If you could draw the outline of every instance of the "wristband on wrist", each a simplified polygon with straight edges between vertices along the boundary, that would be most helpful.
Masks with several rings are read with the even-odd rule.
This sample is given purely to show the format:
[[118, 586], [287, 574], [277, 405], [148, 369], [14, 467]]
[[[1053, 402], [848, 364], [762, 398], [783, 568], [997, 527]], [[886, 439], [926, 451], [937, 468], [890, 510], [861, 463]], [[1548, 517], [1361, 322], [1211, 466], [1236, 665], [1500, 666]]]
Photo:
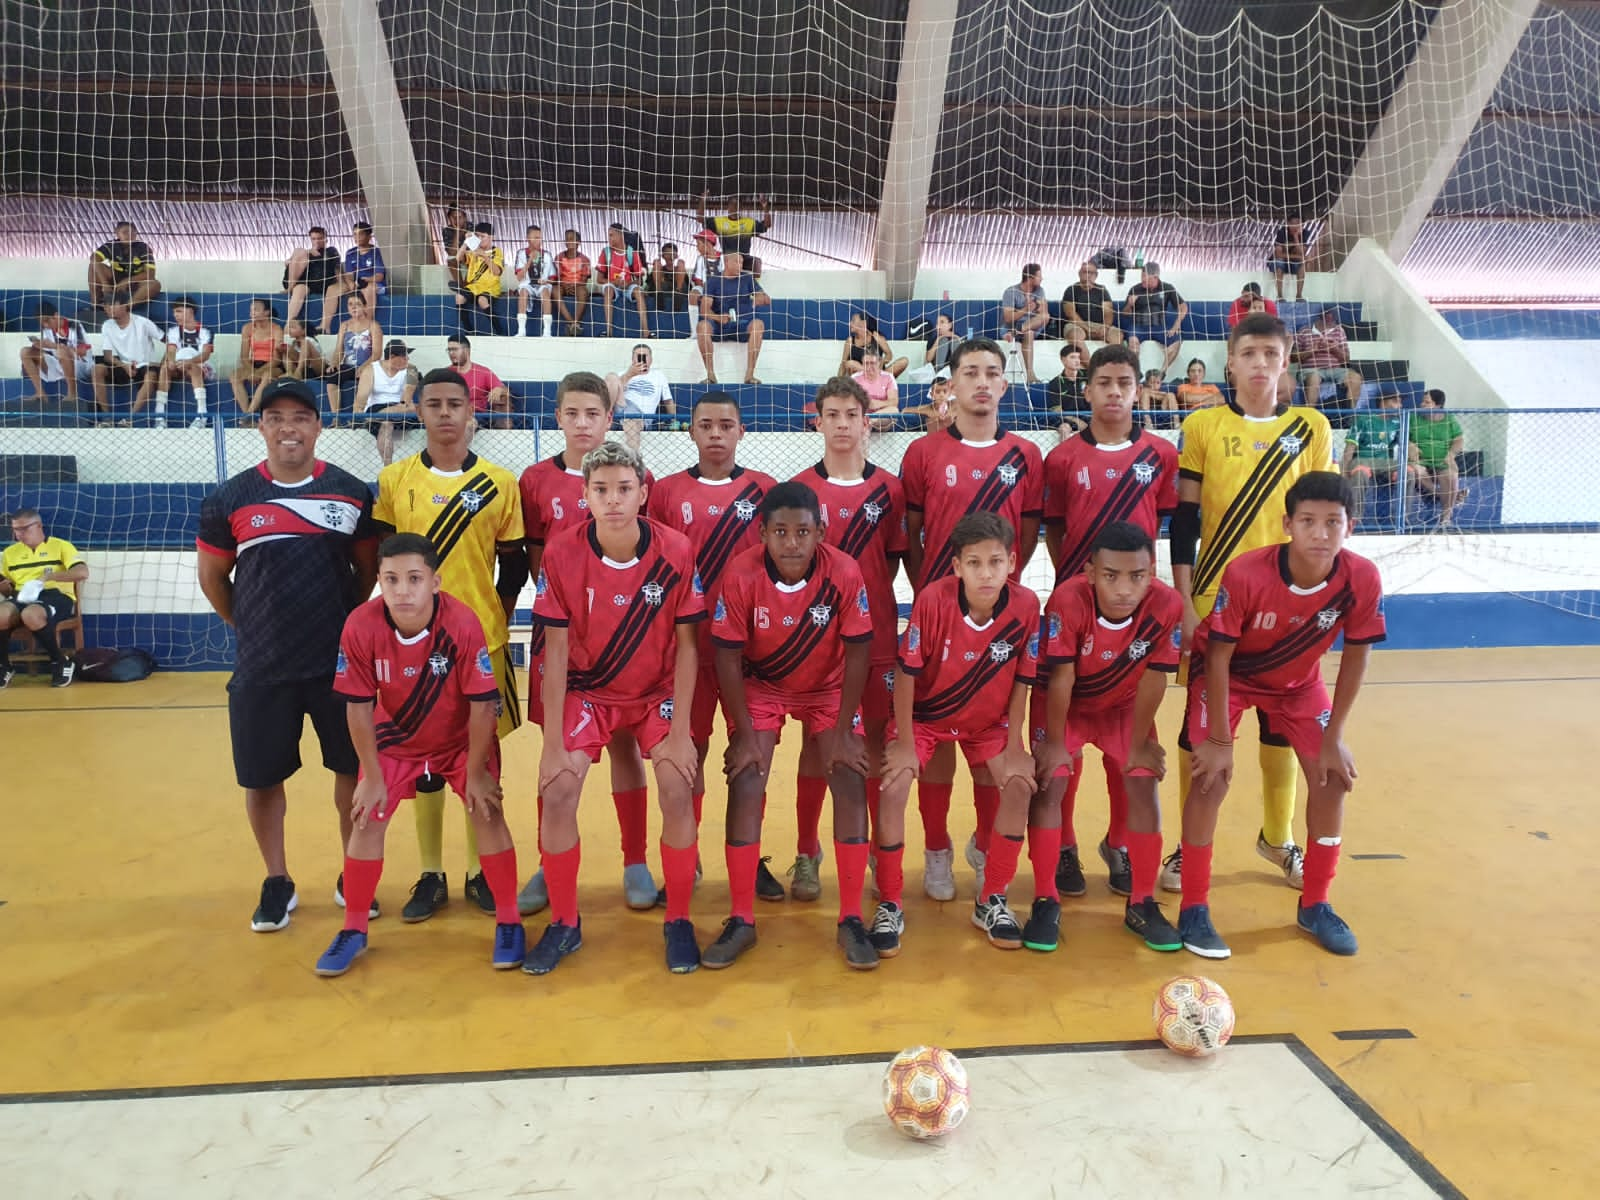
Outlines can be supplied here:
[[1233, 744], [1232, 739], [1226, 740], [1220, 739], [1214, 735], [1208, 735], [1207, 741], [1212, 744], [1224, 747], [1231, 748]]

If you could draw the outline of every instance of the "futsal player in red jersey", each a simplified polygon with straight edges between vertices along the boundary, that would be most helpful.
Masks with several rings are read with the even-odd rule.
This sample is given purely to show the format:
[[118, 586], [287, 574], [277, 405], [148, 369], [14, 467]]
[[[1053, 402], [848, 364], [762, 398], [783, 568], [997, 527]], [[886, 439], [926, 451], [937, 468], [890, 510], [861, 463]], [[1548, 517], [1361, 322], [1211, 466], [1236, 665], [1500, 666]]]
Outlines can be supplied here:
[[[861, 703], [865, 742], [871, 768], [865, 783], [870, 826], [876, 819], [885, 728], [892, 711], [891, 693], [897, 656], [898, 610], [894, 581], [906, 549], [906, 513], [902, 481], [891, 472], [867, 461], [868, 401], [863, 389], [852, 378], [838, 377], [820, 386], [816, 399], [817, 423], [823, 439], [823, 459], [795, 477], [817, 494], [826, 544], [839, 548], [856, 561], [863, 575], [874, 619], [869, 671]], [[794, 873], [797, 879], [805, 868], [799, 858], [820, 862], [820, 820], [826, 783], [811, 741], [802, 746], [797, 775], [798, 843]]]
[[[519, 480], [531, 578], [538, 578], [547, 542], [559, 532], [589, 521], [581, 464], [585, 455], [604, 441], [612, 422], [613, 401], [604, 380], [592, 372], [570, 372], [558, 385], [555, 405], [557, 423], [566, 440], [562, 452], [526, 467]], [[657, 904], [658, 890], [647, 863], [649, 793], [642, 754], [632, 736], [622, 731], [607, 748], [613, 800], [620, 830], [624, 866], [623, 887], [626, 904], [636, 910], [650, 909]], [[535, 622], [529, 639], [530, 719], [542, 727], [544, 723], [542, 692], [545, 628]], [[548, 906], [548, 889], [541, 869], [522, 887], [518, 897], [519, 912], [526, 917]], [[646, 471], [646, 488], [654, 482]]]
[[[1034, 762], [1027, 745], [1027, 707], [1039, 650], [1040, 618], [1036, 593], [1015, 583], [1015, 537], [1010, 525], [994, 513], [973, 513], [959, 521], [949, 535], [956, 572], [924, 588], [913, 605], [910, 621], [902, 637], [894, 693], [894, 721], [889, 728], [876, 845], [876, 875], [881, 898], [869, 937], [882, 958], [896, 955], [905, 926], [902, 901], [905, 810], [911, 783], [943, 744], [959, 744], [977, 783], [1000, 792], [988, 867], [992, 878], [1010, 880], [1020, 854], [1034, 783]], [[998, 948], [1015, 949], [1022, 945], [1022, 931], [1008, 906], [1003, 887], [978, 896], [972, 919]]]
[[[1088, 426], [1053, 449], [1045, 458], [1044, 524], [1046, 542], [1059, 586], [1081, 576], [1100, 531], [1114, 521], [1129, 521], [1155, 538], [1162, 515], [1176, 509], [1178, 457], [1175, 445], [1135, 423], [1134, 413], [1139, 394], [1139, 357], [1125, 345], [1107, 345], [1091, 357], [1084, 391], [1092, 413]], [[1127, 832], [1128, 797], [1122, 771], [1103, 758], [1109, 800], [1110, 822], [1098, 850], [1109, 871], [1111, 891], [1127, 896], [1132, 885]], [[1071, 819], [1065, 821], [1056, 878], [1061, 895], [1080, 896], [1087, 891]], [[1066, 810], [1070, 814], [1082, 773], [1074, 771], [1067, 783]]]
[[584, 456], [585, 498], [593, 520], [559, 534], [546, 545], [532, 619], [546, 627], [545, 735], [538, 780], [545, 800], [540, 846], [553, 919], [522, 965], [528, 974], [546, 975], [582, 944], [577, 892], [580, 853], [577, 808], [585, 776], [602, 749], [621, 731], [630, 732], [653, 762], [662, 817], [661, 854], [666, 885], [665, 956], [672, 973], [697, 970], [700, 955], [689, 911], [697, 862], [697, 838], [690, 793], [697, 766], [688, 720], [697, 670], [695, 623], [705, 620], [704, 600], [687, 538], [640, 515], [645, 501], [643, 464], [637, 452], [608, 440]]
[[[1348, 481], [1335, 471], [1303, 474], [1288, 491], [1283, 526], [1289, 543], [1256, 549], [1237, 556], [1226, 566], [1210, 615], [1196, 628], [1182, 747], [1192, 751], [1193, 785], [1183, 812], [1182, 904], [1178, 928], [1185, 948], [1206, 958], [1227, 958], [1231, 952], [1210, 921], [1208, 895], [1216, 817], [1233, 775], [1233, 735], [1244, 709], [1256, 707], [1265, 727], [1289, 740], [1308, 782], [1304, 885], [1297, 909], [1297, 925], [1333, 954], [1355, 955], [1357, 939], [1327, 901], [1341, 850], [1344, 797], [1358, 775], [1343, 734], [1367, 667], [1371, 645], [1385, 638], [1381, 578], [1374, 564], [1344, 548], [1354, 501]], [[1342, 633], [1344, 642], [1331, 704], [1322, 676], [1321, 657]]]
[[[1109, 778], [1126, 779], [1124, 788], [1131, 877], [1124, 923], [1154, 949], [1176, 951], [1181, 943], [1153, 897], [1162, 854], [1157, 783], [1165, 774], [1165, 755], [1155, 736], [1154, 720], [1180, 659], [1183, 602], [1176, 590], [1155, 577], [1155, 544], [1149, 531], [1130, 521], [1112, 521], [1098, 530], [1083, 570], [1057, 587], [1046, 602], [1038, 688], [1033, 703], [1034, 742], [1041, 793], [1034, 799], [1028, 839], [1037, 879], [1042, 864], [1057, 861], [1056, 846], [1072, 838], [1073, 797], [1084, 745], [1098, 746]], [[1036, 899], [1023, 939], [1030, 949], [1053, 950], [1059, 925], [1059, 902], [1054, 896]]]
[[[917, 592], [951, 574], [954, 549], [949, 540], [956, 524], [966, 513], [993, 512], [1008, 522], [1014, 530], [1015, 581], [1035, 551], [1043, 508], [1043, 458], [1036, 444], [1000, 427], [997, 407], [1007, 388], [1005, 351], [992, 340], [980, 338], [964, 341], [951, 355], [953, 423], [942, 432], [926, 434], [909, 445], [900, 467], [907, 505], [907, 571]], [[954, 749], [941, 749], [918, 785], [919, 805], [925, 831], [925, 891], [932, 899], [949, 900], [955, 896], [948, 818], [955, 768]], [[967, 860], [980, 875], [999, 794], [993, 787], [975, 784], [976, 832], [967, 847]]]
[[760, 511], [761, 546], [738, 555], [724, 572], [711, 623], [717, 670], [730, 726], [730, 742], [724, 763], [728, 782], [726, 850], [732, 912], [717, 940], [704, 953], [706, 967], [726, 967], [756, 942], [754, 908], [766, 779], [786, 718], [793, 716], [803, 727], [803, 750], [824, 770], [834, 800], [834, 847], [840, 890], [837, 942], [852, 969], [875, 969], [879, 960], [862, 920], [862, 897], [869, 850], [865, 787], [868, 758], [861, 734], [859, 705], [867, 674], [873, 625], [867, 589], [853, 557], [823, 542], [818, 496], [802, 483], [786, 482], [767, 491]]
[[515, 849], [503, 816], [497, 727], [499, 686], [482, 627], [471, 607], [440, 590], [439, 557], [429, 539], [417, 534], [395, 534], [379, 545], [379, 596], [353, 611], [343, 626], [333, 691], [345, 700], [349, 728], [361, 765], [352, 811], [354, 823], [344, 857], [345, 925], [316, 964], [317, 975], [342, 976], [366, 949], [370, 905], [382, 872], [384, 840], [390, 818], [401, 800], [416, 797], [418, 780], [440, 778], [459, 795], [476, 827], [481, 867], [494, 899], [497, 925], [492, 964], [497, 969], [512, 969], [524, 962], [525, 936], [515, 907], [516, 875]]
[[[759, 504], [776, 481], [766, 474], [743, 467], [736, 462], [737, 446], [745, 433], [738, 401], [727, 391], [713, 390], [700, 395], [692, 408], [690, 432], [699, 455], [696, 465], [651, 485], [646, 508], [650, 518], [686, 536], [694, 550], [696, 571], [710, 607], [714, 605], [721, 576], [734, 556], [759, 544]], [[699, 670], [690, 725], [700, 764], [694, 781], [693, 800], [696, 823], [701, 819], [704, 790], [704, 767], [719, 697], [709, 626], [699, 630]], [[758, 883], [764, 898], [782, 900], [783, 888], [762, 864]], [[802, 898], [816, 899], [819, 891]]]

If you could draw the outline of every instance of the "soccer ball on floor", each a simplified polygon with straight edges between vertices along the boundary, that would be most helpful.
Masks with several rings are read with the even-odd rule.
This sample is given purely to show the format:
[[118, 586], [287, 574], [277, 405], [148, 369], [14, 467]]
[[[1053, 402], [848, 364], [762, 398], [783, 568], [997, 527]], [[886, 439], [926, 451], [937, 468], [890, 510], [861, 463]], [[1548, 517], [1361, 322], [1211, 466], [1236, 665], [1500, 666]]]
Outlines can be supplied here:
[[1234, 1008], [1226, 991], [1214, 981], [1201, 976], [1187, 975], [1171, 979], [1159, 989], [1154, 1005], [1154, 1018], [1157, 1034], [1168, 1048], [1178, 1054], [1191, 1057], [1202, 1057], [1214, 1054], [1229, 1041], [1235, 1026]]
[[939, 1047], [918, 1046], [900, 1052], [886, 1068], [883, 1084], [885, 1112], [896, 1129], [906, 1136], [920, 1140], [936, 1138], [948, 1133], [962, 1123], [970, 1109], [969, 1083], [965, 1069], [953, 1054]]

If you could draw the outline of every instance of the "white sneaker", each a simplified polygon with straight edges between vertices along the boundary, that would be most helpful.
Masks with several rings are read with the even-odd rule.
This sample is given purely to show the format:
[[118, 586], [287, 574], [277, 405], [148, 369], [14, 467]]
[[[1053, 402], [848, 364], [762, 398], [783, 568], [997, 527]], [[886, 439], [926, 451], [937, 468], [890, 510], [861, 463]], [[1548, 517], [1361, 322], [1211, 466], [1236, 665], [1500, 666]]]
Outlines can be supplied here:
[[924, 891], [929, 898], [940, 901], [950, 901], [955, 899], [956, 891], [953, 875], [953, 850], [925, 850], [924, 883]]
[[984, 872], [986, 861], [986, 854], [977, 847], [974, 833], [964, 848], [964, 857], [966, 862], [974, 871], [977, 877], [977, 895], [981, 898], [984, 894]]
[[1181, 871], [1182, 865], [1182, 852], [1181, 845], [1163, 860], [1159, 876], [1159, 886], [1164, 891], [1174, 893], [1182, 893]]
[[1281, 846], [1274, 845], [1266, 840], [1263, 833], [1258, 833], [1256, 848], [1257, 855], [1283, 870], [1287, 885], [1299, 890], [1303, 890], [1303, 850], [1292, 841]]
[[166, 418], [163, 416], [156, 416], [152, 422], [152, 428], [157, 429], [165, 429], [167, 426]]
[[189, 425], [190, 430], [203, 430], [209, 428], [209, 422], [206, 415], [199, 415]]

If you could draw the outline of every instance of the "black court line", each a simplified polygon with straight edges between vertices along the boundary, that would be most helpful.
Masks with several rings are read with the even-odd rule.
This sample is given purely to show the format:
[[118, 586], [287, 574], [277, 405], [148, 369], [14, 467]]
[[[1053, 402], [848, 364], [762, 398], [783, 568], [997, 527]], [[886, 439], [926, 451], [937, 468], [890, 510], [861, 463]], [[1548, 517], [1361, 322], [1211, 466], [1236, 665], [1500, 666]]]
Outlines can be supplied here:
[[1407, 1029], [1400, 1028], [1361, 1029], [1338, 1031], [1333, 1031], [1333, 1036], [1339, 1040], [1350, 1041], [1385, 1040], [1407, 1040], [1414, 1039], [1416, 1035]]
[[[0, 1094], [0, 1106], [178, 1098], [310, 1090], [336, 1090], [372, 1087], [673, 1074], [779, 1068], [799, 1069], [885, 1062], [888, 1055], [882, 1052], [802, 1058], [689, 1061], [649, 1064], [612, 1064], [578, 1067], [524, 1068], [484, 1071], [287, 1080], [163, 1087]], [[1356, 1117], [1438, 1195], [1453, 1200], [1465, 1200], [1463, 1194], [1429, 1160], [1294, 1034], [1258, 1034], [1233, 1037], [1234, 1044], [1283, 1045]], [[975, 1058], [1053, 1054], [1085, 1054], [1102, 1052], [1167, 1051], [1157, 1039], [951, 1048], [958, 1057]], [[1397, 1035], [1406, 1031], [1376, 1031]]]
[[1353, 854], [1349, 856], [1352, 861], [1404, 861], [1406, 856], [1396, 853], [1365, 853], [1363, 854]]

